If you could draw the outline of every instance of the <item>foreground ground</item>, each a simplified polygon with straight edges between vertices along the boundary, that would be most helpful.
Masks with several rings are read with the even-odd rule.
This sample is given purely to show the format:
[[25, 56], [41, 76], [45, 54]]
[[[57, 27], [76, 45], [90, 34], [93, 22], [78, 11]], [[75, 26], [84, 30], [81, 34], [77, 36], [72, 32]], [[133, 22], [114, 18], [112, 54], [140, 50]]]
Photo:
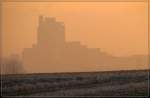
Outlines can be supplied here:
[[47, 73], [43, 74], [32, 74], [12, 75], [6, 75], [1, 77], [2, 83], [2, 95], [5, 96], [147, 96], [148, 94], [148, 89], [149, 85], [148, 78], [149, 78], [148, 74], [148, 70], [141, 70], [137, 71], [124, 71], [104, 72], [93, 72], [73, 73], [55, 73], [51, 74]]

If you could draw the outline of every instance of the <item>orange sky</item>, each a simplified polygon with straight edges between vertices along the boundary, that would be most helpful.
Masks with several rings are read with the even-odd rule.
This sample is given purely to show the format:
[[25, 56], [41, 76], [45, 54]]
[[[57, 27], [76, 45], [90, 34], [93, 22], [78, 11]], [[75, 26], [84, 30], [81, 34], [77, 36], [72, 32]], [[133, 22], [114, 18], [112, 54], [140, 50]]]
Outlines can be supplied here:
[[36, 43], [36, 38], [38, 22], [38, 16], [40, 15], [52, 17], [56, 17], [58, 21], [64, 22], [66, 26], [66, 41], [79, 41], [83, 44], [88, 45], [88, 47], [99, 48], [103, 51], [105, 51], [111, 54], [118, 56], [123, 56], [137, 54], [147, 54], [148, 46], [147, 47], [148, 41], [148, 7], [146, 2], [48, 2], [50, 3], [44, 2], [29, 3], [21, 2], [23, 3], [13, 2], [8, 3], [4, 2], [2, 8], [2, 16], [3, 22], [2, 20], [3, 25], [2, 30], [2, 41], [3, 55], [7, 56], [13, 53], [21, 54], [23, 48], [31, 47], [33, 43]]

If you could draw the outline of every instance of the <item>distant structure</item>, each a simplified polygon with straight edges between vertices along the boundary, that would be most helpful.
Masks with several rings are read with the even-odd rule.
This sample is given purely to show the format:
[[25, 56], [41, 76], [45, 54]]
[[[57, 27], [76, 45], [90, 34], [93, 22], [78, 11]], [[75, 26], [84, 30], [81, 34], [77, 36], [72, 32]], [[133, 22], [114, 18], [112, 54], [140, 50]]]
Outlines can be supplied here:
[[0, 62], [1, 66], [1, 74], [23, 74], [25, 72], [23, 67], [22, 60], [21, 60], [19, 55], [13, 54], [14, 55], [10, 55], [9, 57], [1, 59], [1, 64]]
[[45, 18], [42, 16], [39, 17], [39, 22], [37, 40], [37, 44], [35, 44], [31, 47], [33, 48], [25, 48], [23, 52], [23, 60], [24, 64], [26, 67], [26, 71], [31, 72], [62, 72], [62, 70], [66, 72], [79, 71], [93, 71], [98, 70], [109, 65], [109, 66], [116, 65], [116, 62], [118, 62], [118, 58], [112, 56], [102, 52], [97, 48], [88, 48], [85, 46], [80, 44], [80, 42], [66, 42], [65, 39], [65, 27], [64, 23], [56, 21], [56, 19], [54, 18]]

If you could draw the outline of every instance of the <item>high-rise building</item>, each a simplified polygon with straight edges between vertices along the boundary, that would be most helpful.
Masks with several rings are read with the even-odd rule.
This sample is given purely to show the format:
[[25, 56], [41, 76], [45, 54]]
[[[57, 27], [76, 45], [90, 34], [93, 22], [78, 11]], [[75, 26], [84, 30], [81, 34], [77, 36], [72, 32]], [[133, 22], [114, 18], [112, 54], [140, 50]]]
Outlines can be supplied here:
[[[128, 66], [133, 64], [133, 68], [136, 69], [139, 62], [135, 62], [135, 57], [133, 58], [124, 58], [114, 57], [104, 52], [102, 52], [97, 48], [87, 48], [87, 46], [79, 44], [81, 43], [79, 42], [66, 42], [65, 39], [65, 27], [64, 23], [56, 21], [56, 19], [54, 18], [45, 18], [41, 15], [39, 18], [39, 25], [37, 31], [37, 43], [32, 46], [34, 47], [24, 49], [23, 54], [23, 60], [26, 72], [39, 72], [37, 73], [46, 72], [64, 72], [83, 71], [89, 71], [108, 70], [112, 70], [119, 69], [119, 70], [132, 68]], [[138, 65], [138, 67], [145, 66], [146, 58], [141, 61], [139, 59], [141, 65]]]
[[64, 23], [60, 22], [57, 22], [55, 18], [45, 18], [42, 16], [40, 16], [39, 19], [38, 34], [38, 39], [37, 37], [38, 45], [49, 46], [51, 46], [51, 48], [53, 47], [58, 48], [63, 46], [65, 42], [65, 28]]

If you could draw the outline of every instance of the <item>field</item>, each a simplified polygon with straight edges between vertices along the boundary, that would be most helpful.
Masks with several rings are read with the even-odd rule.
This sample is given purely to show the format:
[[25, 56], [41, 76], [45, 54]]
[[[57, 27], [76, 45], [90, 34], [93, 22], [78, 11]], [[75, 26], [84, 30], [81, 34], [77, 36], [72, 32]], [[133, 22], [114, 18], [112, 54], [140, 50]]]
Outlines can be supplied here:
[[148, 94], [148, 70], [133, 70], [131, 71], [125, 71], [97, 72], [86, 72], [66, 73], [52, 73], [34, 74], [30, 74], [10, 75], [3, 75], [1, 76], [2, 84], [2, 95], [5, 96], [147, 96]]

